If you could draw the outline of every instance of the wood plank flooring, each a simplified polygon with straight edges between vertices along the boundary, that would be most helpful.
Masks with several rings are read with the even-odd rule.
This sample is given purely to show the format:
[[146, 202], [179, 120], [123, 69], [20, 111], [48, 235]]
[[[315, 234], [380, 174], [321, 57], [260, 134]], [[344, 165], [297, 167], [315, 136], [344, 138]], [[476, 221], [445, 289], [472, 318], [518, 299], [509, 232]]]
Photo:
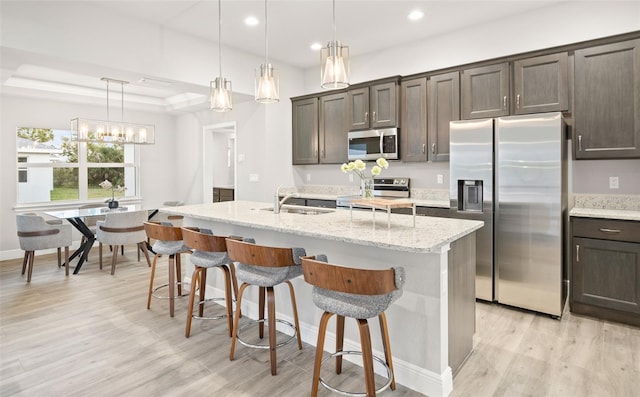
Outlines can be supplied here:
[[[278, 376], [270, 376], [268, 351], [237, 346], [235, 361], [228, 360], [230, 339], [226, 335], [226, 321], [194, 321], [190, 338], [185, 338], [186, 299], [178, 300], [175, 318], [168, 317], [168, 301], [153, 299], [151, 311], [146, 309], [146, 295], [150, 272], [144, 261], [138, 262], [133, 246], [118, 263], [115, 277], [109, 274], [110, 268], [98, 269], [97, 252], [93, 253], [80, 274], [64, 277], [64, 269], [57, 269], [55, 255], [36, 255], [32, 281], [29, 285], [21, 274], [21, 260], [0, 261], [0, 396], [217, 396], [308, 396], [315, 349], [306, 344], [301, 352], [292, 344], [278, 349]], [[567, 311], [561, 321], [501, 306], [478, 303], [477, 308], [477, 331], [474, 341], [475, 351], [454, 380], [454, 396], [637, 396], [640, 389], [640, 329], [573, 315]], [[344, 386], [354, 389], [360, 386], [361, 380], [349, 375], [361, 373], [358, 367], [345, 363]], [[400, 397], [421, 395], [399, 385], [396, 391], [385, 391], [383, 395]], [[166, 276], [163, 259], [159, 260], [157, 283], [162, 283]], [[330, 396], [329, 392], [321, 388], [320, 396]], [[330, 377], [330, 369], [322, 375]]]

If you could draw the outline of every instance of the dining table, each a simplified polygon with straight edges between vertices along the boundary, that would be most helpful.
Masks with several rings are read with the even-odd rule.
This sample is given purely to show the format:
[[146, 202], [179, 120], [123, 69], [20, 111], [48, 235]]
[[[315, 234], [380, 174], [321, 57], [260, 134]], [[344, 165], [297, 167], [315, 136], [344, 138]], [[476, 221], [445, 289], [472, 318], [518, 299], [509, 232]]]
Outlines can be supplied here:
[[[90, 251], [96, 239], [95, 234], [86, 223], [87, 219], [104, 216], [109, 213], [131, 211], [135, 211], [143, 209], [142, 204], [133, 204], [131, 205], [123, 205], [112, 209], [107, 207], [87, 208], [75, 208], [51, 211], [44, 211], [48, 215], [60, 219], [66, 219], [72, 225], [85, 237], [79, 248], [75, 250], [69, 258], [69, 262], [79, 256], [79, 260], [74, 269], [73, 274], [78, 274], [84, 263], [87, 259]], [[151, 218], [153, 215], [155, 210], [149, 210]], [[69, 265], [67, 262], [65, 266]]]

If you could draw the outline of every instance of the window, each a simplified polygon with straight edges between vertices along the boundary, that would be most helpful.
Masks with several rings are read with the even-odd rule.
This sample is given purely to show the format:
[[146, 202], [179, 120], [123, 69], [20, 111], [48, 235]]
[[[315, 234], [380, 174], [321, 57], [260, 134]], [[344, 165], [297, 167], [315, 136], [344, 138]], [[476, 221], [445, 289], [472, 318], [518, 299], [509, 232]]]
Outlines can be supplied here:
[[136, 196], [136, 174], [137, 165], [134, 146], [130, 144], [82, 142], [71, 142], [71, 131], [36, 128], [17, 128], [18, 194], [18, 203], [25, 203], [85, 200], [101, 198], [112, 198], [113, 191], [103, 189], [98, 185], [107, 178], [115, 186], [125, 186], [125, 192], [116, 194], [120, 196]]

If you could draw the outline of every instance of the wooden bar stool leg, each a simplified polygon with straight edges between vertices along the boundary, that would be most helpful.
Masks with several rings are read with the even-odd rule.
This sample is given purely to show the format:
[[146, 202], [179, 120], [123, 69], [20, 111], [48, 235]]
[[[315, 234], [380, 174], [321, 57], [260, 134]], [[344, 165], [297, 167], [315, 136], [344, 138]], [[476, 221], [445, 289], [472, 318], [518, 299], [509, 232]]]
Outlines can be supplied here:
[[148, 295], [147, 309], [149, 310], [151, 305], [152, 296], [154, 280], [156, 267], [157, 260], [159, 256], [155, 254], [153, 261], [151, 269], [150, 277], [150, 281]]
[[190, 332], [193, 314], [193, 308], [195, 301], [195, 292], [197, 287], [199, 283], [200, 275], [204, 269], [195, 265], [194, 273], [193, 271], [191, 282], [191, 289], [189, 295], [188, 309], [185, 333], [185, 337], [190, 337]]
[[204, 302], [206, 298], [206, 283], [208, 272], [206, 268], [203, 268], [200, 274], [199, 293], [199, 305], [198, 314], [201, 318], [202, 317], [204, 316]]
[[265, 316], [264, 318], [265, 304], [265, 288], [263, 287], [259, 287], [259, 322], [259, 338], [263, 340], [264, 334], [264, 322]]
[[231, 282], [230, 271], [228, 267], [224, 265], [218, 267], [222, 270], [225, 280], [224, 279], [225, 286], [225, 298], [226, 310], [228, 322], [228, 326], [229, 336], [233, 335], [232, 334], [233, 322], [232, 299], [232, 289]]
[[232, 261], [228, 266], [228, 267], [230, 271], [233, 293], [234, 293], [234, 297], [237, 301], [238, 291], [238, 286], [235, 268], [235, 265]]
[[302, 350], [302, 343], [301, 339], [299, 322], [298, 317], [297, 307], [294, 289], [292, 284], [291, 282], [287, 280], [286, 283], [287, 283], [289, 287], [292, 305], [294, 317], [294, 321], [296, 329], [296, 332], [299, 350]]
[[236, 312], [234, 318], [234, 323], [233, 328], [231, 345], [229, 358], [233, 361], [234, 355], [236, 342], [240, 316], [240, 312], [239, 308], [241, 305], [242, 298], [244, 291], [249, 284], [243, 283], [239, 290], [239, 294], [237, 300], [237, 307]]
[[390, 341], [385, 313], [383, 311], [379, 316], [379, 320], [381, 331], [382, 340], [384, 349], [386, 363], [389, 368], [391, 372], [392, 377], [390, 386], [391, 390], [396, 390], [395, 377], [395, 373], [393, 367], [391, 349], [390, 345]]
[[143, 242], [139, 243], [139, 244], [144, 254], [149, 267], [151, 267], [151, 263], [148, 250], [145, 243]]
[[321, 367], [323, 357], [325, 336], [328, 323], [333, 313], [328, 312], [324, 312], [321, 318], [319, 325], [318, 337], [316, 349], [316, 354], [314, 364], [314, 371], [313, 376], [311, 396], [316, 397], [318, 393]]
[[269, 344], [271, 367], [271, 375], [277, 375], [276, 340], [276, 323], [275, 302], [275, 298], [274, 291], [273, 287], [267, 287], [266, 289], [268, 312], [268, 322]]
[[170, 317], [174, 317], [175, 285], [175, 258], [173, 254], [169, 256], [169, 284], [168, 288], [169, 292], [170, 316]]
[[[344, 335], [345, 321], [345, 317], [337, 314], [336, 321], [336, 352], [342, 352], [343, 350]], [[342, 355], [338, 355], [336, 358], [336, 374], [341, 374], [342, 370]]]
[[375, 380], [373, 370], [373, 356], [371, 344], [369, 328], [367, 319], [357, 319], [360, 335], [362, 350], [362, 355], [367, 397], [371, 397], [375, 396]]
[[180, 253], [176, 253], [175, 256], [176, 275], [178, 296], [182, 296], [182, 286], [181, 281], [182, 283], [181, 274], [181, 257]]

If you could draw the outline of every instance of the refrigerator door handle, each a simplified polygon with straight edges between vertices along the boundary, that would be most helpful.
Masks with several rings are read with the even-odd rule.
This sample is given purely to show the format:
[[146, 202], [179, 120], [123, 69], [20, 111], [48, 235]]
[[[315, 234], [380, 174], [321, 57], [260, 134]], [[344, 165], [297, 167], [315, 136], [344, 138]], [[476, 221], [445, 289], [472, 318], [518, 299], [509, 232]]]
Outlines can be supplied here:
[[506, 111], [507, 107], [507, 96], [504, 96], [503, 99], [503, 107]]
[[582, 151], [582, 135], [580, 135], [582, 134], [578, 135], [578, 150], [581, 151]]

